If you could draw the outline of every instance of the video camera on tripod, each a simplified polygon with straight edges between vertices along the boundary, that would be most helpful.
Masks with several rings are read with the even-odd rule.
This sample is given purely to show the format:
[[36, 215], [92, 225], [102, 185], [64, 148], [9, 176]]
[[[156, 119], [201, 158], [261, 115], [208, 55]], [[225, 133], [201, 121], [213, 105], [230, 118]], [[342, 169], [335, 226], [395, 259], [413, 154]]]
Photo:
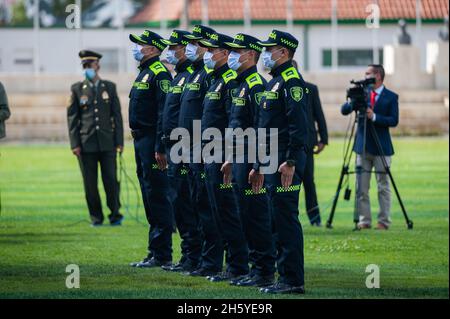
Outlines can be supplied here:
[[369, 93], [376, 81], [375, 78], [368, 78], [363, 80], [357, 81], [353, 80], [350, 82], [353, 86], [347, 89], [347, 99], [349, 99], [351, 104], [354, 111], [364, 114], [367, 108], [368, 97]]

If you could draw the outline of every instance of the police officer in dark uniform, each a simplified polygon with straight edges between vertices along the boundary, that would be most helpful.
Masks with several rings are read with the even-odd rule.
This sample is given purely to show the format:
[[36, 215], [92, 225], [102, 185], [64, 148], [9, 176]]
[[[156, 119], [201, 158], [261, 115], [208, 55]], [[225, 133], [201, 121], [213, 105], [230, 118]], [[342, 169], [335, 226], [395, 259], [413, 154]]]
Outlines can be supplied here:
[[166, 170], [167, 166], [167, 161], [165, 153], [165, 147], [162, 140], [162, 118], [166, 95], [170, 89], [172, 78], [171, 74], [161, 62], [159, 58], [166, 45], [161, 36], [145, 29], [141, 36], [130, 34], [129, 38], [134, 43], [133, 50], [133, 56], [139, 63], [139, 74], [134, 82], [130, 93], [129, 116], [129, 123], [134, 141], [137, 174], [141, 188], [146, 216], [150, 226], [149, 230], [148, 253], [147, 257], [141, 262], [130, 264], [133, 266], [145, 268], [150, 267], [157, 267], [171, 264], [172, 258], [172, 238], [173, 216], [171, 204], [169, 197], [169, 183]]
[[[203, 56], [207, 49], [199, 46], [199, 40], [207, 39], [216, 32], [207, 26], [195, 25], [192, 34], [186, 36], [190, 41], [186, 48], [185, 52], [188, 59], [192, 62], [193, 72], [188, 79], [181, 97], [181, 102], [179, 120], [178, 126], [187, 130], [192, 137], [194, 132], [194, 120], [200, 121], [203, 113], [203, 100], [210, 84], [212, 70], [208, 69], [204, 64], [203, 60]], [[210, 246], [209, 242], [210, 238], [207, 234], [208, 221], [212, 213], [207, 194], [205, 182], [205, 176], [201, 156], [197, 156], [201, 150], [201, 141], [195, 145], [192, 138], [189, 147], [190, 153], [190, 158], [185, 160], [189, 163], [189, 182], [194, 210], [198, 213], [199, 225], [201, 230], [203, 245], [198, 247], [198, 251], [197, 260], [192, 260], [193, 269], [187, 269], [187, 273], [193, 276], [208, 276], [213, 275], [217, 272], [207, 268], [207, 264], [202, 264], [202, 260], [209, 257], [204, 255], [208, 250], [201, 248]]]
[[181, 238], [181, 258], [179, 262], [173, 265], [162, 266], [163, 270], [176, 271], [182, 271], [193, 270], [193, 263], [197, 264], [201, 242], [201, 238], [198, 226], [198, 220], [196, 212], [194, 210], [187, 177], [189, 166], [182, 163], [174, 163], [171, 158], [170, 151], [176, 141], [170, 140], [170, 135], [173, 129], [178, 127], [180, 110], [181, 96], [188, 78], [194, 71], [191, 65], [193, 63], [185, 56], [185, 49], [190, 40], [185, 37], [190, 32], [179, 30], [174, 30], [168, 40], [162, 40], [168, 47], [166, 58], [169, 63], [175, 66], [176, 74], [171, 84], [170, 90], [166, 97], [165, 105], [163, 115], [163, 136], [166, 147], [166, 153], [168, 157], [168, 174], [170, 185], [170, 197], [175, 217], [176, 224]]
[[[254, 286], [263, 287], [273, 284], [275, 269], [275, 251], [272, 239], [271, 218], [267, 193], [264, 189], [258, 192], [253, 192], [248, 177], [255, 172], [252, 171], [253, 166], [248, 157], [248, 144], [244, 144], [243, 163], [231, 163], [228, 159], [221, 168], [224, 175], [224, 183], [228, 184], [232, 175], [236, 191], [241, 219], [249, 250], [249, 260], [251, 264], [251, 270], [248, 276], [239, 280], [232, 280], [231, 284], [241, 286]], [[258, 44], [259, 40], [249, 35], [240, 33], [235, 36], [234, 41], [226, 43], [232, 50], [228, 58], [228, 66], [239, 74], [234, 81], [231, 93], [231, 113], [230, 128], [235, 129], [257, 128], [261, 99], [265, 88], [266, 80], [258, 73], [256, 65], [262, 51], [262, 46]]]
[[[267, 84], [265, 93], [261, 102], [259, 128], [278, 128], [278, 172], [266, 176], [266, 185], [270, 189], [273, 206], [274, 223], [277, 236], [278, 259], [277, 265], [279, 280], [273, 285], [260, 290], [266, 293], [304, 293], [304, 265], [302, 228], [298, 218], [299, 192], [306, 160], [306, 148], [308, 133], [307, 115], [308, 99], [305, 83], [297, 70], [292, 64], [292, 58], [298, 46], [298, 41], [289, 33], [273, 30], [267, 41], [259, 43], [267, 48], [263, 54], [263, 61], [265, 66], [271, 69], [272, 80]], [[261, 187], [260, 180], [254, 179], [252, 185], [256, 192]]]
[[116, 157], [117, 152], [122, 152], [124, 143], [123, 126], [119, 99], [117, 93], [115, 84], [100, 78], [98, 74], [100, 67], [99, 61], [103, 55], [92, 51], [82, 50], [79, 54], [86, 79], [71, 86], [71, 96], [67, 111], [69, 135], [72, 152], [77, 156], [83, 177], [86, 199], [93, 226], [101, 226], [104, 220], [97, 182], [98, 176], [98, 164], [100, 164], [103, 183], [106, 194], [107, 205], [112, 213], [108, 215], [111, 225], [120, 225], [123, 217], [119, 212], [120, 207], [119, 194], [119, 185], [117, 180]]
[[[240, 219], [236, 198], [231, 184], [223, 184], [223, 175], [220, 170], [224, 160], [225, 140], [216, 140], [208, 139], [204, 140], [203, 144], [206, 150], [211, 142], [220, 143], [222, 147], [214, 150], [214, 154], [204, 157], [207, 190], [212, 213], [207, 224], [202, 219], [205, 239], [202, 267], [219, 273], [208, 278], [213, 282], [236, 279], [247, 274], [249, 270], [248, 265], [248, 250]], [[209, 40], [200, 40], [199, 46], [208, 48], [208, 52], [204, 53], [204, 62], [207, 67], [214, 70], [211, 74], [212, 80], [203, 102], [202, 133], [209, 137], [208, 131], [220, 132], [223, 138], [230, 119], [231, 109], [230, 84], [237, 76], [236, 72], [230, 69], [227, 63], [230, 48], [224, 42], [232, 42], [234, 38], [218, 33], [212, 35]], [[227, 249], [226, 272], [221, 272], [223, 262], [225, 245]]]

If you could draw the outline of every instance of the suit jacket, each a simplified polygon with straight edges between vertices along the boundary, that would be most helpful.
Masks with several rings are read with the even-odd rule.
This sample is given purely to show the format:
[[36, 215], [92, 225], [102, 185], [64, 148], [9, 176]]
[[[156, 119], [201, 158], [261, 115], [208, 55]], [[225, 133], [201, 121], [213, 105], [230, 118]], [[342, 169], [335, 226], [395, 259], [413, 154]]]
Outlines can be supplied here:
[[9, 111], [7, 96], [3, 86], [1, 82], [0, 84], [0, 138], [2, 138], [6, 136], [5, 126], [5, 122], [10, 116], [10, 109]]
[[124, 144], [124, 137], [123, 124], [119, 99], [117, 93], [115, 84], [109, 81], [104, 80], [100, 80], [96, 88], [88, 79], [83, 81], [75, 83], [71, 88], [72, 93], [67, 112], [68, 125], [71, 148], [81, 147], [82, 152], [93, 152], [112, 151], [118, 146]]
[[326, 122], [321, 103], [319, 95], [318, 87], [311, 83], [306, 82], [306, 86], [309, 91], [308, 107], [307, 111], [308, 123], [308, 139], [307, 146], [310, 151], [319, 143], [318, 134], [320, 137], [320, 142], [324, 144], [328, 144], [328, 135]]
[[[394, 154], [394, 150], [390, 134], [389, 128], [398, 126], [399, 119], [399, 114], [398, 95], [385, 87], [381, 93], [377, 101], [374, 106], [373, 110], [376, 115], [375, 121], [367, 120], [367, 125], [373, 125], [380, 142], [383, 154], [380, 153], [376, 145], [374, 137], [369, 126], [367, 126], [366, 133], [366, 152], [367, 152], [373, 155], [381, 155], [390, 156]], [[363, 154], [363, 142], [364, 128], [363, 121], [359, 121], [358, 124], [356, 139], [354, 147], [354, 151], [358, 154]], [[346, 115], [352, 112], [353, 108], [349, 103], [345, 103], [341, 110], [342, 114]]]

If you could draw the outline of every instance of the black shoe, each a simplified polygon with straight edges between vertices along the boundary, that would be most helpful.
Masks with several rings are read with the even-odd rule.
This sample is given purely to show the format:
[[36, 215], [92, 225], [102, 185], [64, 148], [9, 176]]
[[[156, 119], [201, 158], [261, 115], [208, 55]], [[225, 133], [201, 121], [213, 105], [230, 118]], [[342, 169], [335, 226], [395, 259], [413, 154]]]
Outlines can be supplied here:
[[98, 227], [103, 225], [103, 222], [97, 221], [91, 223], [91, 227]]
[[234, 281], [238, 281], [247, 276], [245, 275], [240, 275], [234, 274], [228, 271], [227, 272], [223, 272], [215, 275], [213, 276], [208, 276], [207, 279], [208, 280], [212, 282]]
[[247, 278], [236, 282], [236, 286], [245, 287], [266, 287], [270, 286], [274, 284], [274, 275], [265, 276], [257, 275], [252, 276], [254, 277]]
[[129, 264], [131, 267], [135, 267], [139, 264], [148, 262], [151, 258], [152, 257], [146, 257], [141, 261], [136, 262], [132, 262]]
[[176, 263], [178, 264], [166, 265], [161, 266], [162, 269], [168, 271], [174, 272], [178, 272], [187, 271], [184, 268], [182, 263]]
[[149, 268], [160, 267], [169, 265], [173, 264], [169, 261], [160, 261], [152, 257], [152, 258], [148, 260], [137, 264], [136, 267], [139, 268]]
[[110, 218], [110, 225], [113, 226], [119, 226], [121, 225], [124, 218], [124, 216], [120, 214], [116, 214], [118, 215], [114, 215], [114, 218]]
[[246, 280], [249, 280], [255, 276], [255, 274], [249, 274], [245, 275], [230, 279], [230, 285], [236, 286], [238, 282]]
[[217, 272], [209, 270], [203, 268], [199, 268], [199, 269], [192, 271], [188, 273], [189, 276], [200, 277], [204, 277], [213, 276], [217, 275]]
[[293, 286], [285, 283], [279, 282], [278, 282], [274, 284], [274, 285], [260, 289], [260, 292], [264, 293], [273, 294], [304, 294], [305, 292], [304, 286]]

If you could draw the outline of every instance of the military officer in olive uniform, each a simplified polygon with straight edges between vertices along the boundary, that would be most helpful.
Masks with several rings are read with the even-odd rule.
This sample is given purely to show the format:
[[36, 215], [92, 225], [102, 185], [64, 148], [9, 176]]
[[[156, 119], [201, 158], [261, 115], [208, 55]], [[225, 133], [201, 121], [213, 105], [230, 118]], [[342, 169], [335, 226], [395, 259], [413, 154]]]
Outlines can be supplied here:
[[84, 50], [79, 53], [86, 80], [71, 85], [71, 96], [67, 111], [68, 124], [70, 143], [73, 154], [77, 156], [83, 177], [86, 199], [93, 226], [101, 226], [104, 220], [98, 186], [98, 164], [100, 164], [103, 183], [106, 194], [107, 205], [112, 213], [108, 215], [111, 225], [120, 225], [123, 217], [119, 212], [120, 207], [119, 194], [119, 184], [117, 179], [116, 158], [117, 152], [122, 152], [124, 143], [123, 124], [120, 104], [116, 89], [116, 85], [112, 82], [100, 79], [99, 75], [101, 54], [92, 51]]

